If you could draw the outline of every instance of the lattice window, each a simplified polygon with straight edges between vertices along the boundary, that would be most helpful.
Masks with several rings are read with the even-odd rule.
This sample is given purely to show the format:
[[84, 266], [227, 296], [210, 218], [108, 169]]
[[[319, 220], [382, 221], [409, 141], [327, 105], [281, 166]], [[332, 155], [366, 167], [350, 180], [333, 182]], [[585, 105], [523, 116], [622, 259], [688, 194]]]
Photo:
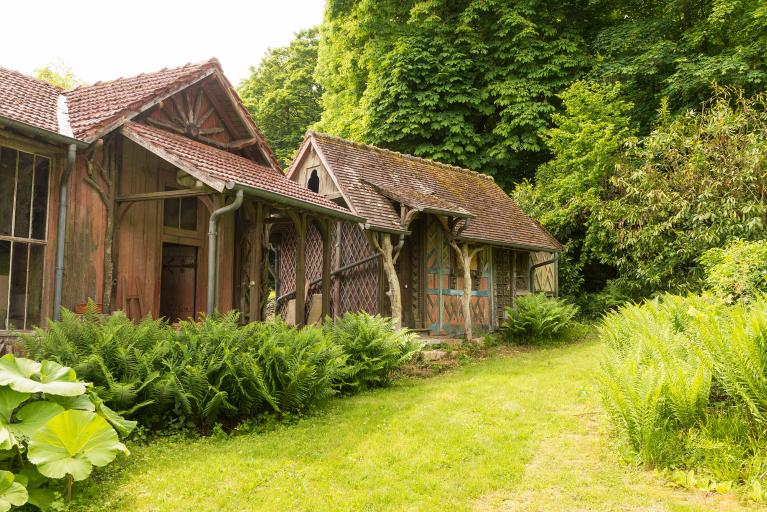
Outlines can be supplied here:
[[[379, 313], [379, 260], [374, 260], [335, 275], [331, 280], [331, 315], [341, 315], [349, 311], [366, 311], [372, 314]], [[341, 248], [340, 255], [336, 257], [336, 229], [334, 224], [331, 233], [332, 248], [331, 253], [331, 261], [336, 262], [342, 267], [352, 264], [376, 253], [356, 224], [342, 223], [340, 244]], [[281, 296], [295, 291], [295, 258], [296, 236], [292, 226], [284, 230], [279, 247], [280, 254], [279, 261], [280, 289], [277, 294]], [[307, 283], [319, 278], [322, 272], [322, 238], [316, 227], [311, 226], [307, 232], [306, 249], [306, 277]], [[313, 294], [321, 292], [321, 282], [310, 287], [307, 296], [305, 313], [308, 314]], [[280, 302], [278, 313], [285, 319], [287, 314], [288, 299]]]
[[42, 294], [47, 233], [50, 162], [49, 158], [20, 151], [6, 147], [0, 147], [0, 245], [0, 330], [26, 330], [41, 323], [42, 305]]

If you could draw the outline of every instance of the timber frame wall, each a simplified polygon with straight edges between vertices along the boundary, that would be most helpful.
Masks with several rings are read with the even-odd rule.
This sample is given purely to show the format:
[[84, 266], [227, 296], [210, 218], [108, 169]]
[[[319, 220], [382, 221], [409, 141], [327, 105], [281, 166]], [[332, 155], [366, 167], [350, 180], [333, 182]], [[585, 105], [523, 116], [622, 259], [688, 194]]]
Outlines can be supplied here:
[[[440, 223], [430, 214], [414, 222], [411, 234], [406, 237], [402, 255], [398, 263], [403, 301], [403, 326], [419, 329], [427, 329], [431, 334], [458, 336], [463, 330], [463, 314], [461, 304], [463, 293], [463, 277]], [[492, 331], [498, 327], [505, 317], [505, 308], [513, 304], [514, 297], [529, 293], [529, 271], [532, 264], [549, 259], [552, 254], [485, 245], [473, 262], [471, 310], [474, 330], [479, 333]], [[386, 314], [390, 313], [379, 259], [341, 275], [334, 275], [333, 282], [332, 311], [335, 316], [362, 310], [372, 314]], [[295, 291], [295, 231], [288, 225], [275, 243], [278, 253], [276, 272], [279, 284], [277, 295], [281, 297]], [[340, 253], [334, 248], [333, 256], [335, 269], [374, 255], [375, 251], [365, 238], [361, 227], [347, 223], [341, 223], [344, 235]], [[318, 232], [311, 228], [307, 231], [306, 254], [306, 281], [312, 281], [319, 276], [321, 239]], [[534, 270], [536, 289], [551, 295], [556, 294], [556, 264]], [[288, 312], [287, 301], [292, 295], [280, 301], [277, 312], [285, 319]], [[308, 290], [306, 305], [307, 314], [312, 295], [317, 291], [316, 286]], [[408, 265], [413, 272], [403, 271], [403, 265]]]

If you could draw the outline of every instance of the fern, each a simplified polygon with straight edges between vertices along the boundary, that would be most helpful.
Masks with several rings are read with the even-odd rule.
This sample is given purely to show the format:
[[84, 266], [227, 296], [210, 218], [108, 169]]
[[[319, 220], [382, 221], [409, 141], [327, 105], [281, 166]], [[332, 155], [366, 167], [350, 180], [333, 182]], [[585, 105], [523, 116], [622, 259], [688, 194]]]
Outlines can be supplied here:
[[406, 330], [395, 330], [392, 320], [378, 315], [372, 316], [364, 312], [348, 313], [341, 318], [334, 321], [328, 318], [323, 329], [331, 340], [340, 346], [347, 355], [345, 377], [338, 387], [345, 391], [364, 389], [383, 386], [389, 383], [394, 370], [411, 360], [420, 349], [414, 335]]
[[550, 340], [562, 333], [565, 329], [571, 325], [574, 318], [579, 311], [577, 307], [560, 299], [548, 298], [543, 294], [534, 294], [516, 298], [513, 307], [506, 308], [506, 314], [507, 318], [501, 328], [501, 332], [505, 339], [512, 341], [520, 341], [536, 343]]

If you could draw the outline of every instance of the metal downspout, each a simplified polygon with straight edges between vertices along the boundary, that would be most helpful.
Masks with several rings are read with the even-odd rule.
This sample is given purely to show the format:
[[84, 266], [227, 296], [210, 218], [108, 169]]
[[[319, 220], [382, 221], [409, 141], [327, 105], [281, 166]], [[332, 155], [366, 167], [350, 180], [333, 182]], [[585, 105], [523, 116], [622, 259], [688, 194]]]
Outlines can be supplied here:
[[216, 307], [216, 282], [217, 258], [218, 218], [224, 214], [235, 211], [243, 204], [244, 193], [242, 189], [238, 189], [233, 203], [222, 207], [212, 212], [209, 220], [208, 239], [208, 264], [207, 287], [207, 316], [212, 315]]
[[57, 243], [55, 261], [54, 305], [53, 317], [55, 321], [60, 320], [61, 316], [62, 293], [63, 283], [64, 261], [65, 252], [68, 191], [68, 186], [67, 181], [75, 165], [76, 153], [77, 146], [71, 143], [68, 147], [67, 159], [64, 173], [62, 174], [59, 197], [59, 209], [57, 223]]
[[530, 267], [529, 272], [530, 293], [532, 294], [535, 293], [534, 272], [536, 268], [542, 267], [547, 265], [552, 264], [557, 262], [559, 258], [559, 254], [560, 253], [556, 252], [554, 258], [540, 262], [535, 264]]

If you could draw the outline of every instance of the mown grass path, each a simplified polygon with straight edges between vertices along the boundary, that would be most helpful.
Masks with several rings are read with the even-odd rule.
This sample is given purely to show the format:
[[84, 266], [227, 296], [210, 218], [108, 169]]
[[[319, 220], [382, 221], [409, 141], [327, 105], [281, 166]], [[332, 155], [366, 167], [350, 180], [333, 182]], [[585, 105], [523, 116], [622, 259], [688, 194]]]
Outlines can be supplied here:
[[617, 463], [593, 386], [593, 373], [598, 363], [599, 345], [592, 341], [569, 346], [508, 355], [470, 363], [436, 378], [400, 380], [391, 388], [331, 402], [320, 414], [265, 434], [255, 434], [223, 439], [175, 442], [165, 441], [135, 450], [130, 459], [76, 491], [87, 504], [81, 510], [137, 511], [400, 511], [674, 511], [757, 510], [740, 504], [733, 496], [714, 496], [670, 488], [651, 473]]

